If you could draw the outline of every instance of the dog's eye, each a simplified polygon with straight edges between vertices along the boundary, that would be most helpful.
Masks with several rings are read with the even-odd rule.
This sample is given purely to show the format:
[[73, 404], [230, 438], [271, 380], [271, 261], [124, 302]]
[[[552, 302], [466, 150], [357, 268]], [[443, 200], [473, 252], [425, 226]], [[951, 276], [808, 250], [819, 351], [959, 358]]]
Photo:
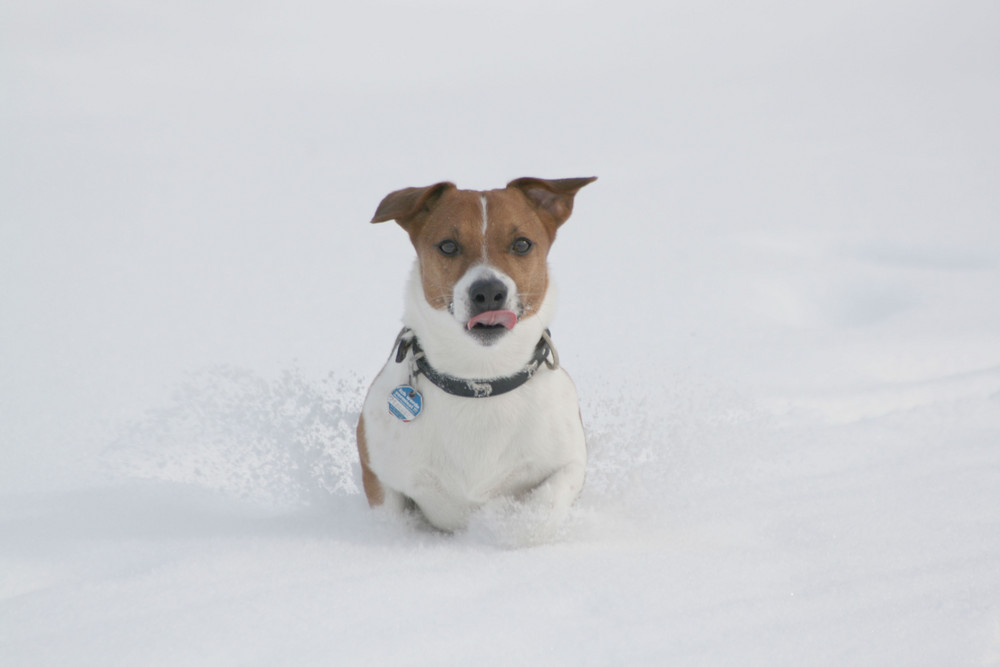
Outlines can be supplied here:
[[522, 237], [515, 240], [511, 246], [511, 250], [514, 254], [521, 255], [526, 255], [532, 248], [534, 244], [527, 238]]
[[449, 257], [457, 255], [460, 251], [460, 247], [456, 241], [448, 239], [437, 244], [437, 247], [442, 254]]

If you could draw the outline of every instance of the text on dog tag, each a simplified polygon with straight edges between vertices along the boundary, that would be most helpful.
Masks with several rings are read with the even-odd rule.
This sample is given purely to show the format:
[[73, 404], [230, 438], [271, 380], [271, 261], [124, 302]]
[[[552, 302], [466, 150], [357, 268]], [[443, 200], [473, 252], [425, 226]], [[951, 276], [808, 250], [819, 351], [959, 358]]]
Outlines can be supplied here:
[[399, 419], [404, 422], [410, 422], [418, 416], [422, 408], [422, 395], [412, 387], [407, 385], [402, 385], [395, 388], [391, 393], [388, 400], [388, 406], [390, 413]]

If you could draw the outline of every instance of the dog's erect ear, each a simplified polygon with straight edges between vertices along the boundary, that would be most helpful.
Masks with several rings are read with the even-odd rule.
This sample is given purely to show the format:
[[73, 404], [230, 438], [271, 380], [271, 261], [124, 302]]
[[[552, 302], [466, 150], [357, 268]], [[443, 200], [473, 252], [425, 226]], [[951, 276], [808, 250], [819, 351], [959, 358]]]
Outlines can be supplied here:
[[455, 188], [455, 184], [448, 182], [442, 182], [430, 186], [405, 188], [388, 194], [380, 203], [371, 222], [378, 223], [390, 220], [395, 220], [405, 229], [409, 229], [409, 224], [416, 216], [431, 211], [441, 196], [446, 190]]
[[550, 217], [555, 224], [552, 231], [568, 219], [572, 211], [575, 194], [584, 186], [594, 181], [596, 177], [547, 180], [536, 178], [526, 177], [514, 180], [507, 184], [507, 188], [517, 188], [524, 194], [533, 205]]

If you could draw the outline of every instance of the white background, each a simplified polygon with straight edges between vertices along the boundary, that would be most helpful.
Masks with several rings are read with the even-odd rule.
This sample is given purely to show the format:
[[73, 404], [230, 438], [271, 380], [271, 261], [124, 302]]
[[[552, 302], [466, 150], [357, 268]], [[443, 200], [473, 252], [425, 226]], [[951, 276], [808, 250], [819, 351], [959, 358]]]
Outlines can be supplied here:
[[[12, 664], [377, 664], [995, 664], [1000, 661], [1000, 116], [1000, 8], [994, 2], [678, 3], [262, 2], [168, 3], [43, 0], [0, 4], [0, 660]], [[370, 513], [358, 492], [350, 429], [365, 387], [385, 359], [397, 330], [412, 249], [395, 224], [367, 224], [380, 198], [393, 189], [445, 180], [482, 190], [526, 176], [594, 176], [549, 256], [561, 299], [552, 335], [580, 391], [592, 454], [587, 486], [565, 535], [551, 544], [512, 550], [498, 544], [489, 521], [461, 536], [441, 536]]]

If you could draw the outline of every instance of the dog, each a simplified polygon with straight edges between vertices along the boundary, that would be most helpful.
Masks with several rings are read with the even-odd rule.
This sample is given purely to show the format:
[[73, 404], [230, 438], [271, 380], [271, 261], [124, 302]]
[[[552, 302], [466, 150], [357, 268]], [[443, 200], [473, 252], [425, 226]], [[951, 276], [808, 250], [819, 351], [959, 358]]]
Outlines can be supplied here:
[[597, 177], [550, 180], [520, 177], [501, 189], [486, 191], [460, 190], [450, 181], [393, 191], [380, 202], [371, 223], [394, 220], [408, 233], [417, 256], [405, 293], [404, 324], [389, 359], [369, 389], [357, 427], [357, 442], [367, 503], [401, 513], [415, 510], [437, 529], [449, 532], [464, 529], [478, 509], [497, 500], [515, 504], [547, 526], [561, 523], [583, 487], [587, 446], [575, 386], [561, 365], [548, 330], [556, 299], [548, 272], [547, 255], [559, 229], [572, 213], [575, 194]]

